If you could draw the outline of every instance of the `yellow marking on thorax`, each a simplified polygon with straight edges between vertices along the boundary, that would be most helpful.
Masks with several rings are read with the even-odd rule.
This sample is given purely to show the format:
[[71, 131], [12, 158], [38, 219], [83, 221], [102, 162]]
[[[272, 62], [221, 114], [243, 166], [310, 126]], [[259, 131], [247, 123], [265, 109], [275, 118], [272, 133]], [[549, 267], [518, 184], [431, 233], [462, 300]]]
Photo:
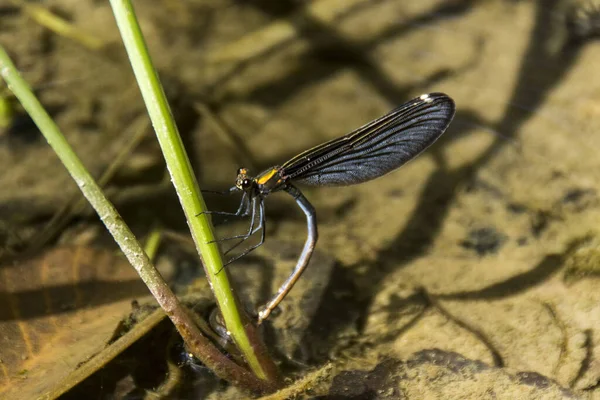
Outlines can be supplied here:
[[269, 181], [277, 172], [277, 169], [273, 168], [270, 172], [257, 179], [257, 183], [262, 185]]

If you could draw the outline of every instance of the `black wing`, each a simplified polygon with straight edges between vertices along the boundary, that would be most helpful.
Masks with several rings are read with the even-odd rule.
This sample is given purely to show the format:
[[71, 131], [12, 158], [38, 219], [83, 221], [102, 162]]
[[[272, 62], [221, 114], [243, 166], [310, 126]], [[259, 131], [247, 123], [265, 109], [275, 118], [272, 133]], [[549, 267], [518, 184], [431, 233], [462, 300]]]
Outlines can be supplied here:
[[455, 113], [455, 105], [451, 98], [441, 93], [433, 93], [423, 95], [408, 102], [385, 115], [344, 136], [314, 147], [291, 159], [281, 166], [280, 173], [283, 178], [307, 184], [324, 186], [347, 185], [364, 182], [381, 176], [399, 167], [419, 154], [434, 142], [447, 128]]

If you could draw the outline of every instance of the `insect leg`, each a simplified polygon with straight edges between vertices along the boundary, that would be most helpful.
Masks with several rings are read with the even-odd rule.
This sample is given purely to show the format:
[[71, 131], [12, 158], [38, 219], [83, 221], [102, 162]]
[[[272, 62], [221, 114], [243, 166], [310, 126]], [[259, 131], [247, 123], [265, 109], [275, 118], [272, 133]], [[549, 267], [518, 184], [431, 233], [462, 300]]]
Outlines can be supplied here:
[[[254, 223], [256, 219], [256, 197], [252, 199], [252, 215], [250, 218], [250, 227], [247, 232], [242, 235], [231, 236], [231, 237], [220, 239], [215, 240], [215, 242], [223, 242], [228, 240], [237, 239], [243, 239], [235, 244], [230, 248], [223, 253], [223, 255], [227, 255], [230, 251], [237, 247], [241, 243], [248, 239], [252, 234], [253, 229], [254, 231]], [[227, 266], [231, 261], [226, 264]]]
[[[240, 205], [236, 213], [214, 212], [210, 212], [208, 211], [204, 213], [223, 215], [228, 215], [242, 217], [248, 216], [250, 203], [249, 196], [244, 192]], [[239, 235], [231, 237], [225, 238], [215, 239], [206, 243], [212, 243], [221, 242], [245, 237], [249, 236], [246, 234], [242, 235]], [[254, 217], [255, 219], [254, 210], [254, 206], [253, 204], [250, 231], [252, 230], [254, 223]]]
[[290, 184], [285, 189], [294, 199], [306, 216], [307, 224], [307, 238], [303, 250], [299, 257], [296, 265], [293, 271], [286, 281], [281, 285], [276, 295], [259, 311], [258, 324], [262, 323], [285, 297], [292, 288], [306, 268], [309, 262], [318, 238], [318, 234], [316, 216], [316, 212], [314, 208], [299, 190], [294, 186]]
[[[248, 254], [254, 250], [259, 247], [264, 243], [266, 234], [266, 219], [264, 201], [263, 199], [260, 199], [259, 206], [259, 225], [251, 233], [248, 237], [261, 230], [261, 238], [258, 244], [252, 246], [247, 249], [240, 254], [228, 261], [225, 265], [227, 265], [235, 261]], [[236, 245], [227, 251], [228, 252], [243, 242], [246, 238], [245, 239], [236, 244]]]
[[[204, 214], [215, 215], [219, 215], [237, 217], [243, 217], [247, 216], [249, 211], [248, 208], [249, 203], [248, 196], [246, 192], [244, 192], [241, 200], [240, 205], [235, 213], [230, 212], [212, 211], [207, 210], [195, 215], [198, 216]], [[224, 192], [214, 192], [210, 191], [210, 193], [217, 193], [221, 194], [226, 195], [239, 191], [239, 189], [235, 186]]]
[[[214, 242], [222, 242], [241, 238], [244, 239], [223, 253], [225, 255], [227, 254], [236, 247], [251, 236], [256, 230], [253, 231], [254, 227], [255, 215], [255, 209], [256, 207], [255, 202], [255, 198], [252, 201], [252, 210], [251, 221], [249, 231], [245, 234], [232, 236], [232, 237], [223, 238], [215, 240]], [[245, 215], [247, 216], [250, 210], [248, 208]], [[250, 199], [247, 202], [248, 206], [250, 203]]]
[[232, 192], [232, 188], [222, 191], [207, 190], [203, 189], [200, 191], [203, 193], [213, 194], [220, 195], [228, 195]]
[[[235, 213], [219, 212], [211, 212], [207, 211], [206, 213], [212, 214], [233, 216], [240, 217], [245, 217], [249, 215], [249, 211], [250, 201], [246, 193], [244, 193], [239, 207]], [[220, 242], [244, 237], [247, 235], [239, 235], [231, 237], [218, 239], [209, 242], [207, 243], [211, 243]], [[251, 224], [254, 223], [252, 219]], [[252, 217], [254, 220], [254, 215]]]

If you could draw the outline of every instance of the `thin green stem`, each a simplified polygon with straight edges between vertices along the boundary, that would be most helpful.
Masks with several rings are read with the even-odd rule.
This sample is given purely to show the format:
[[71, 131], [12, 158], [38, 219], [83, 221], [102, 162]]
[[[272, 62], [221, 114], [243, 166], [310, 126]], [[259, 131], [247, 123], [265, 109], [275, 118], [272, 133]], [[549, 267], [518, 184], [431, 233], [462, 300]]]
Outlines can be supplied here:
[[273, 385], [268, 385], [266, 381], [260, 380], [248, 371], [228, 359], [207, 339], [202, 335], [190, 316], [180, 304], [177, 298], [152, 264], [134, 235], [111, 203], [104, 195], [101, 189], [76, 155], [62, 133], [37, 99], [10, 59], [4, 48], [0, 45], [0, 75], [22, 104], [69, 172], [84, 195], [96, 211], [102, 221], [113, 236], [123, 252], [161, 306], [183, 336], [191, 351], [219, 376], [233, 383], [257, 392], [265, 392], [273, 389]]
[[227, 272], [223, 268], [223, 263], [218, 245], [214, 241], [212, 224], [206, 214], [200, 214], [207, 209], [172, 115], [156, 71], [153, 66], [131, 2], [127, 0], [111, 0], [110, 3], [135, 75], [163, 152], [170, 175], [186, 217], [191, 233], [228, 331], [256, 376], [275, 384], [278, 380], [277, 370], [260, 339], [254, 326], [243, 312], [233, 291]]

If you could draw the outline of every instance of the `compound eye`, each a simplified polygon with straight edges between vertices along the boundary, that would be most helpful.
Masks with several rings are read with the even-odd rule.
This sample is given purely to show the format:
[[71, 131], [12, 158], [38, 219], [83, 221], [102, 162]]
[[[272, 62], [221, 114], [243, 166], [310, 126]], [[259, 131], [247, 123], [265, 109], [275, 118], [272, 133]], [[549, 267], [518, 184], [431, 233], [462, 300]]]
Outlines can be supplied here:
[[248, 179], [244, 179], [242, 182], [242, 187], [245, 188], [246, 188], [250, 187], [251, 183], [252, 182]]

